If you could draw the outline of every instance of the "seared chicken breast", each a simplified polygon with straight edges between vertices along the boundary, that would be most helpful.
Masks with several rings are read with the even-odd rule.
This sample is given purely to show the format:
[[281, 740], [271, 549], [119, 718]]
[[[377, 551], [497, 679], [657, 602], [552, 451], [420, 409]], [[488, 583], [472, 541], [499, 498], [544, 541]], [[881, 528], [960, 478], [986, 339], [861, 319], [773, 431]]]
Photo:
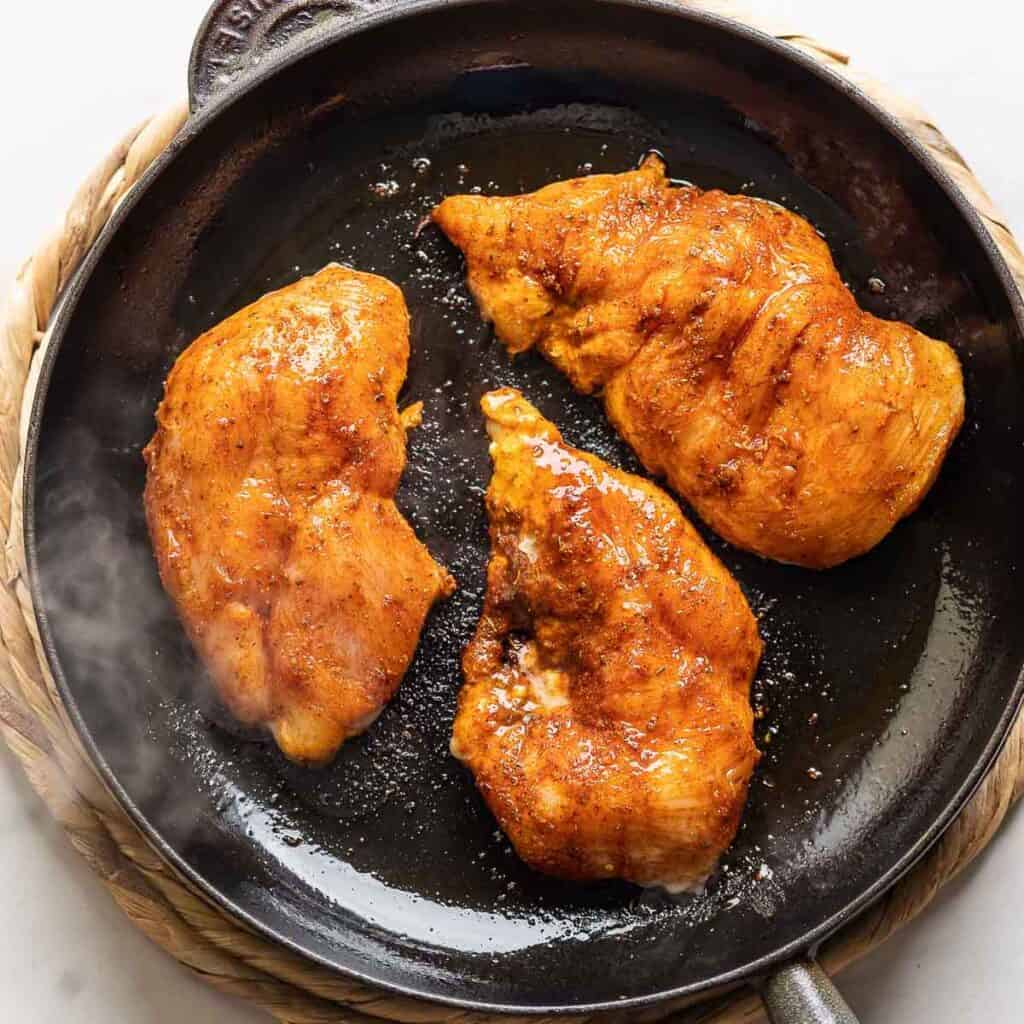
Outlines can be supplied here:
[[602, 393], [607, 414], [650, 472], [664, 476], [710, 526], [735, 545], [773, 559], [820, 569], [836, 565], [873, 548], [926, 495], [965, 416], [961, 367], [952, 349], [905, 324], [881, 320], [861, 310], [837, 272], [826, 244], [806, 220], [766, 200], [670, 185], [661, 159], [649, 157], [638, 171], [565, 180], [523, 197], [453, 196], [436, 207], [433, 219], [466, 255], [469, 285], [482, 311], [513, 354], [535, 346], [585, 393]]
[[464, 656], [464, 679], [451, 749], [472, 770], [480, 791], [521, 857], [536, 870], [575, 880], [618, 878], [675, 889], [700, 887], [735, 836], [757, 757], [748, 691], [762, 651], [757, 624], [738, 586], [665, 492], [565, 443], [557, 430], [514, 390], [503, 389], [483, 398], [495, 471], [487, 494], [492, 550], [485, 606], [477, 631]]
[[453, 590], [453, 580], [419, 541], [392, 501], [405, 465], [406, 433], [396, 402], [408, 361], [408, 314], [399, 288], [379, 277], [332, 266], [242, 310], [194, 342], [178, 359], [167, 381], [155, 436], [147, 449], [146, 514], [161, 577], [226, 706], [244, 723], [268, 727], [285, 755], [300, 762], [329, 761], [344, 740], [366, 728], [393, 695], [411, 659], [430, 606]]

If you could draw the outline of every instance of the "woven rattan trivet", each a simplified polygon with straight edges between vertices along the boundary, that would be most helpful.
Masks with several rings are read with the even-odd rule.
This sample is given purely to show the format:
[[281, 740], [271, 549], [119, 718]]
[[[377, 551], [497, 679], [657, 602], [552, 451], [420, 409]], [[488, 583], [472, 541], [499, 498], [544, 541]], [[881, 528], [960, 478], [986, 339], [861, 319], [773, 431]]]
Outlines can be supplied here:
[[[21, 524], [21, 463], [27, 409], [34, 393], [39, 356], [47, 342], [47, 328], [58, 296], [116, 206], [180, 128], [187, 114], [183, 105], [134, 130], [81, 187], [62, 226], [24, 267], [0, 316], [0, 644], [0, 731], [40, 796], [132, 922], [183, 964], [211, 984], [266, 1010], [287, 1024], [365, 1024], [374, 1020], [484, 1022], [485, 1016], [422, 1003], [371, 990], [315, 966], [242, 929], [194, 893], [157, 856], [99, 782], [71, 726], [42, 655], [25, 574]], [[930, 854], [893, 891], [822, 947], [820, 961], [832, 973], [867, 953], [923, 910], [937, 892], [986, 847], [1024, 787], [1024, 718], [1019, 719], [999, 760], [972, 801]], [[845, 55], [741, 11], [729, 0], [707, 0], [694, 5], [736, 18], [784, 39], [850, 79], [899, 119], [926, 147], [977, 209], [1020, 283], [1024, 285], [1024, 256], [961, 157], [922, 112], [848, 67]], [[678, 1024], [737, 1024], [762, 1020], [760, 1001], [747, 989], [677, 1012], [671, 1019]]]

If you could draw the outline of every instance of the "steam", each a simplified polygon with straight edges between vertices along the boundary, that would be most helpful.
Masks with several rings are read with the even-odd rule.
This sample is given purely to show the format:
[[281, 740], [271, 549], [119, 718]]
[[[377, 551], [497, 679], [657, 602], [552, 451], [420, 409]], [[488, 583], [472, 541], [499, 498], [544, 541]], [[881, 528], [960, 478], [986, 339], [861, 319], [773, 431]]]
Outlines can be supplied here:
[[155, 736], [161, 714], [178, 701], [200, 699], [208, 713], [214, 708], [196, 659], [160, 583], [146, 531], [141, 498], [144, 471], [140, 448], [105, 449], [93, 432], [77, 428], [66, 440], [58, 457], [63, 469], [48, 468], [39, 480], [37, 500], [38, 556], [45, 609], [65, 678], [87, 728], [131, 800], [179, 834], [188, 834], [199, 820], [206, 802], [200, 790], [183, 782], [167, 755], [164, 738]]

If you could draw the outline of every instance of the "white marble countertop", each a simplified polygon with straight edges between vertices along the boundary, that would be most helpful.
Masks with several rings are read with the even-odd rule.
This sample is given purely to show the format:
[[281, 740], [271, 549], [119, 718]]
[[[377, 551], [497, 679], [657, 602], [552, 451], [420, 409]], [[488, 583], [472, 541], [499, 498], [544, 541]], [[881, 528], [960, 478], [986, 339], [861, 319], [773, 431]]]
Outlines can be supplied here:
[[[67, 203], [78, 182], [129, 126], [181, 96], [189, 46], [208, 0], [92, 0], [52, 0], [44, 5], [5, 2], [0, 92], [6, 99], [0, 146], [0, 181], [4, 185], [3, 233], [0, 237], [0, 283], [8, 280]], [[180, 1024], [251, 1024], [265, 1017], [192, 979], [130, 925], [51, 820], [5, 750], [0, 755], [0, 865], [7, 883], [0, 887], [0, 1020], [81, 1024]], [[962, 5], [870, 0], [841, 5], [813, 0], [748, 0], [748, 7], [784, 16], [804, 31], [851, 52], [860, 66], [922, 104], [972, 164], [1017, 231], [1024, 232], [1024, 192], [1016, 160], [1024, 158], [1021, 117], [1024, 112], [1024, 67], [1019, 54], [1024, 7], [1001, 0], [974, 0], [969, 10]], [[925, 916], [843, 976], [841, 985], [865, 1024], [983, 1021], [992, 1024], [1022, 1020], [1024, 927], [1024, 814], [1016, 813], [981, 859], [944, 893]]]

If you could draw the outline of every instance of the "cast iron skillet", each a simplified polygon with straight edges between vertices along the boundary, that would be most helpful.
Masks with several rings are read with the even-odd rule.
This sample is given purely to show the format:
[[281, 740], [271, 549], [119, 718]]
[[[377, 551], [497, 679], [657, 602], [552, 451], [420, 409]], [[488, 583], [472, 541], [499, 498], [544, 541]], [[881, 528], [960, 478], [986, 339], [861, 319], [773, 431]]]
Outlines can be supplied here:
[[[777, 974], [893, 884], [953, 820], [999, 750], [1021, 697], [1020, 507], [1024, 507], [1021, 306], [1005, 266], [964, 200], [895, 123], [859, 93], [784, 45], [722, 19], [654, 0], [362, 4], [251, 1], [216, 4], [192, 59], [193, 114], [181, 136], [115, 217], [68, 293], [45, 364], [31, 423], [25, 522], [32, 586], [49, 661], [82, 737], [111, 789], [165, 858], [235, 918], [314, 960], [387, 989], [477, 1009], [554, 1013], [663, 1004], [766, 976], [775, 1012], [830, 1020], [803, 967]], [[870, 310], [908, 321], [956, 346], [966, 370], [969, 420], [927, 502], [871, 554], [825, 574], [761, 562], [708, 536], [760, 614], [767, 650], [754, 690], [764, 756], [737, 841], [705, 894], [677, 899], [623, 884], [571, 885], [532, 874], [516, 858], [446, 746], [459, 680], [458, 657], [479, 613], [487, 552], [481, 494], [490, 473], [477, 402], [485, 388], [516, 383], [579, 445], [635, 470], [594, 401], [574, 395], [557, 372], [533, 356], [511, 363], [480, 321], [463, 285], [459, 255], [420, 218], [447, 192], [515, 192], [579, 172], [627, 169], [652, 147], [663, 152], [675, 177], [772, 198], [809, 217], [827, 238], [847, 280]], [[400, 694], [377, 724], [323, 772], [291, 767], [260, 739], [240, 734], [218, 710], [158, 581], [142, 518], [142, 457], [167, 369], [193, 337], [245, 303], [334, 259], [389, 276], [404, 288], [414, 319], [408, 399], [426, 401], [426, 426], [415, 432], [400, 502], [421, 536], [460, 578], [461, 592], [434, 614]]]

